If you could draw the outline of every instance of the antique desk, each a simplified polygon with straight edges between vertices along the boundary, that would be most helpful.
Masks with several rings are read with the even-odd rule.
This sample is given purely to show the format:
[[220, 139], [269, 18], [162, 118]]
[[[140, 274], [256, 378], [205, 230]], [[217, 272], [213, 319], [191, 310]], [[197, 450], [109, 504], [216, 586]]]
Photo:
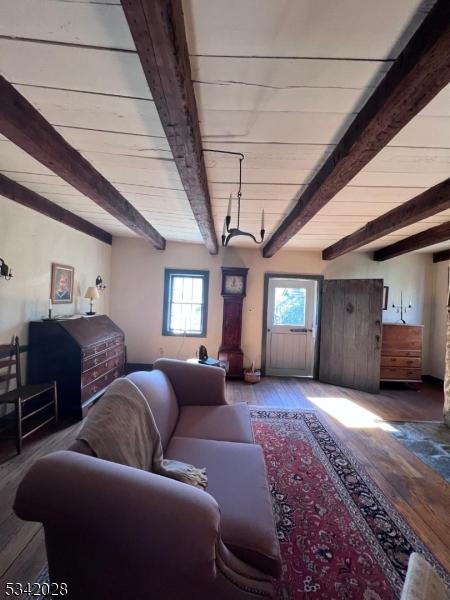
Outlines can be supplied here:
[[124, 335], [121, 329], [106, 315], [74, 318], [62, 320], [54, 320], [34, 321], [29, 323], [29, 348], [27, 366], [27, 383], [39, 383], [56, 379], [58, 388], [59, 411], [62, 416], [72, 416], [80, 419], [85, 416], [89, 407], [104, 391], [111, 382], [124, 373], [125, 357]]

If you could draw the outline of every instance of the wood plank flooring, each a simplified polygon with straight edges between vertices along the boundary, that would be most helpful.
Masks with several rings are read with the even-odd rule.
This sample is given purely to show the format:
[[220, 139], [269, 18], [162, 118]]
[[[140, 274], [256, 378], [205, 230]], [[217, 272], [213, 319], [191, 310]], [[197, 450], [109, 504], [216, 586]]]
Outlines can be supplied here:
[[256, 385], [248, 385], [238, 381], [229, 381], [227, 385], [231, 402], [245, 401], [249, 404], [258, 404], [285, 407], [309, 408], [313, 406], [317, 408], [313, 401], [323, 398], [347, 399], [361, 407], [373, 412], [385, 421], [442, 421], [442, 414], [444, 401], [442, 385], [424, 383], [418, 391], [399, 386], [398, 388], [384, 388], [376, 395], [333, 385], [323, 384], [318, 381], [307, 379], [265, 377]]
[[[227, 384], [229, 402], [246, 402], [251, 405], [318, 410], [339, 440], [349, 448], [401, 514], [427, 544], [446, 568], [450, 571], [450, 525], [448, 519], [448, 507], [450, 503], [450, 485], [407, 450], [389, 432], [382, 430], [384, 420], [439, 420], [442, 410], [442, 395], [438, 388], [426, 385], [418, 392], [407, 390], [385, 390], [377, 396], [312, 381], [289, 378], [264, 378], [259, 384], [253, 386], [233, 380]], [[20, 521], [15, 515], [12, 506], [17, 487], [25, 472], [36, 459], [58, 449], [65, 449], [75, 437], [81, 424], [75, 423], [55, 431], [48, 429], [26, 443], [22, 455], [15, 457], [13, 444], [0, 442], [0, 598], [6, 581], [33, 582], [46, 561], [43, 532], [39, 525]], [[345, 420], [354, 407], [359, 419], [368, 415], [368, 427], [363, 423], [353, 427], [343, 425], [340, 420]]]
[[16, 455], [13, 441], [9, 440], [0, 442], [0, 456], [2, 461], [0, 465], [0, 598], [2, 598], [6, 582], [33, 582], [46, 562], [45, 546], [42, 528], [39, 524], [20, 520], [13, 511], [13, 504], [17, 488], [25, 473], [34, 461], [41, 457], [54, 451], [67, 448], [75, 437], [81, 424], [77, 423], [62, 428], [57, 431], [51, 428], [41, 430], [37, 436], [32, 438], [24, 445], [24, 449], [21, 455]]

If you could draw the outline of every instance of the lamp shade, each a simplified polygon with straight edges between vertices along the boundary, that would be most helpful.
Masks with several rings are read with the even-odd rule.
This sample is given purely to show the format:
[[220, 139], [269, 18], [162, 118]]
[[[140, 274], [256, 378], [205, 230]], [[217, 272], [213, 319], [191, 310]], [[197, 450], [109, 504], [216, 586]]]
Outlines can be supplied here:
[[100, 297], [98, 289], [95, 287], [88, 287], [85, 293], [85, 298], [93, 300], [93, 299], [97, 299]]

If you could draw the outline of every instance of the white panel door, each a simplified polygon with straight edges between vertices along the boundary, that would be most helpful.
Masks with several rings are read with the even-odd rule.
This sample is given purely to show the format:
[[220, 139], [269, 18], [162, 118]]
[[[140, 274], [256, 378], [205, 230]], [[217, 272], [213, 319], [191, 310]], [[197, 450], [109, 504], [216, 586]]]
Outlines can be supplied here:
[[313, 376], [314, 362], [317, 321], [316, 309], [317, 297], [317, 284], [316, 280], [296, 279], [285, 279], [274, 277], [269, 279], [266, 325], [267, 329], [266, 338], [266, 374], [282, 376]]

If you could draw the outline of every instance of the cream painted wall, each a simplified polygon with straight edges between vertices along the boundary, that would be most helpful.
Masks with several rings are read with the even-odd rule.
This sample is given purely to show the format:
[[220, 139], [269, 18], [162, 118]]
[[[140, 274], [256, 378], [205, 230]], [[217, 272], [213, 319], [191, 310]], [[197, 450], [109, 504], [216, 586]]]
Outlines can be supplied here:
[[[125, 332], [129, 361], [151, 363], [161, 355], [185, 359], [194, 356], [198, 347], [202, 342], [206, 345], [211, 356], [216, 355], [221, 339], [223, 301], [221, 295], [221, 266], [237, 266], [250, 268], [243, 312], [242, 347], [247, 364], [254, 360], [259, 364], [261, 352], [263, 280], [265, 271], [310, 274], [321, 272], [322, 264], [319, 252], [281, 252], [269, 261], [262, 258], [258, 250], [231, 247], [216, 256], [210, 256], [203, 245], [168, 243], [165, 252], [156, 251], [145, 241], [121, 238], [113, 238], [112, 265], [113, 276], [111, 302], [111, 316]], [[162, 322], [164, 279], [164, 268], [173, 268], [205, 269], [210, 270], [207, 339], [161, 336]]]
[[74, 303], [55, 306], [54, 314], [65, 314], [82, 313], [89, 309], [89, 301], [82, 298], [87, 287], [95, 284], [96, 276], [100, 274], [108, 286], [96, 303], [95, 310], [100, 313], [109, 313], [109, 295], [111, 247], [106, 244], [0, 196], [0, 255], [12, 269], [14, 277], [9, 281], [0, 278], [0, 343], [9, 343], [13, 335], [19, 335], [21, 343], [26, 343], [28, 335], [28, 321], [35, 319], [39, 319], [47, 314], [50, 291], [51, 263], [58, 262], [75, 267]]
[[447, 325], [447, 303], [449, 276], [448, 270], [450, 265], [450, 261], [444, 261], [432, 265], [432, 289], [430, 314], [431, 312], [430, 329], [429, 358], [428, 365], [428, 374], [440, 379], [444, 379], [445, 369], [445, 356]]
[[[406, 299], [412, 301], [413, 309], [407, 316], [407, 323], [425, 324], [427, 337], [430, 323], [431, 256], [421, 254], [409, 255], [381, 263], [376, 263], [365, 253], [354, 253], [331, 262], [322, 262], [320, 252], [281, 251], [270, 260], [262, 258], [260, 249], [248, 249], [232, 247], [220, 251], [219, 256], [210, 256], [203, 245], [168, 243], [165, 252], [156, 251], [147, 243], [138, 239], [114, 238], [112, 256], [111, 316], [125, 331], [129, 362], [151, 363], [161, 355], [184, 359], [194, 356], [200, 343], [205, 343], [211, 356], [216, 355], [221, 339], [222, 313], [223, 301], [220, 294], [221, 266], [240, 266], [249, 268], [248, 287], [243, 312], [242, 348], [247, 366], [253, 360], [260, 365], [263, 309], [263, 285], [265, 272], [323, 275], [327, 278], [383, 278], [390, 289], [390, 304], [399, 302], [400, 293], [402, 289]], [[210, 271], [208, 328], [206, 339], [161, 336], [162, 322], [164, 271], [166, 267], [206, 269]], [[399, 319], [393, 310], [383, 311], [383, 321], [394, 322]]]

